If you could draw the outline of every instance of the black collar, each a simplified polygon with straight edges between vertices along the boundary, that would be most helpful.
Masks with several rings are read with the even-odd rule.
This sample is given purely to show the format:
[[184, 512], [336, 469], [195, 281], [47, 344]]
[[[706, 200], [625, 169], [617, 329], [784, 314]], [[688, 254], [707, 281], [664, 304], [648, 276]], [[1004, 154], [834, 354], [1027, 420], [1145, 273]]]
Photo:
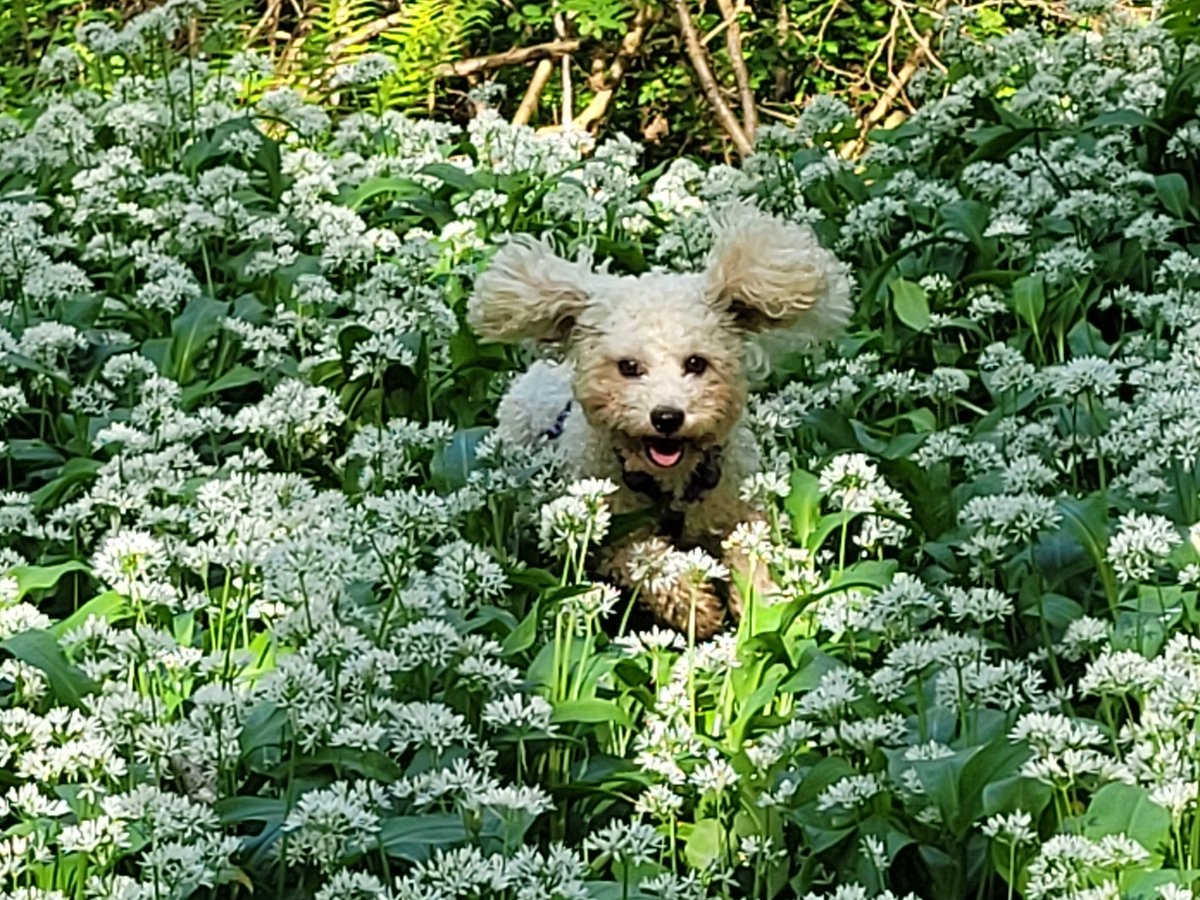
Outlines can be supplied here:
[[680, 501], [684, 503], [698, 502], [719, 483], [722, 476], [722, 458], [723, 448], [719, 446], [712, 446], [705, 451], [703, 456], [680, 495], [666, 491], [655, 477], [649, 473], [640, 471], [632, 472], [626, 470], [624, 456], [618, 451], [614, 449], [622, 470], [623, 481], [629, 489], [648, 498], [655, 503], [666, 501]]

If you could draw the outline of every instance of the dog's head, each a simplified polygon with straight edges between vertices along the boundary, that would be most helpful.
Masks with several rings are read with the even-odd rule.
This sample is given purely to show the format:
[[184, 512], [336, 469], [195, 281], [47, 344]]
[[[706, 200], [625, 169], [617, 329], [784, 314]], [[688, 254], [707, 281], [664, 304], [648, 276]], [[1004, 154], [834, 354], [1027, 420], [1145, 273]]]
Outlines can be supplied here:
[[800, 343], [833, 335], [845, 325], [852, 310], [848, 274], [832, 254], [821, 247], [810, 228], [755, 214], [743, 215], [721, 231], [706, 268], [702, 273], [617, 276], [595, 271], [588, 261], [571, 262], [558, 257], [547, 243], [525, 236], [516, 237], [498, 253], [490, 268], [479, 277], [468, 311], [469, 322], [484, 339], [514, 342], [528, 340], [555, 347], [572, 361], [575, 373], [574, 392], [590, 424], [609, 433], [628, 472], [646, 472], [657, 478], [675, 482], [704, 459], [708, 450], [724, 443], [741, 418], [747, 394], [746, 355], [747, 339], [768, 329], [787, 329]]

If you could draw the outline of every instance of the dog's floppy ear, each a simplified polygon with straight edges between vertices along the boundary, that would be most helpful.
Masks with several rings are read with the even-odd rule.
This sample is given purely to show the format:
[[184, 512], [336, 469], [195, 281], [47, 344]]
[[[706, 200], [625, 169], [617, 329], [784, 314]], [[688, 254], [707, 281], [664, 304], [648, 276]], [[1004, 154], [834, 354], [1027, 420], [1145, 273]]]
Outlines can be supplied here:
[[751, 333], [777, 328], [789, 329], [812, 341], [836, 335], [846, 326], [852, 312], [851, 281], [846, 269], [831, 252], [821, 246], [811, 228], [764, 215], [756, 211], [737, 210], [718, 235], [707, 268], [709, 302], [731, 314], [737, 326]]
[[528, 339], [544, 342], [562, 343], [568, 340], [576, 319], [589, 302], [588, 287], [593, 275], [587, 259], [571, 262], [559, 257], [546, 242], [527, 235], [516, 235], [496, 255], [488, 268], [476, 281], [474, 293], [469, 302], [467, 314], [469, 323], [483, 339], [492, 341], [517, 342]]

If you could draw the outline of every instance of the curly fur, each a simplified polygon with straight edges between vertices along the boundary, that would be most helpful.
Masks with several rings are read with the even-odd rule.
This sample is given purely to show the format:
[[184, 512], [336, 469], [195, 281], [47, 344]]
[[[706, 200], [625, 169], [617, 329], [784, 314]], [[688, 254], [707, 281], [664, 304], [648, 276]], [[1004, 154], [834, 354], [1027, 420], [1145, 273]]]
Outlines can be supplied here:
[[[594, 269], [589, 260], [565, 261], [545, 242], [523, 235], [505, 245], [479, 280], [468, 307], [468, 320], [484, 340], [549, 344], [560, 350], [561, 362], [538, 361], [513, 384], [498, 410], [503, 438], [526, 443], [543, 439], [566, 404], [574, 400], [557, 442], [577, 477], [608, 477], [621, 487], [611, 501], [616, 513], [653, 506], [678, 525], [674, 540], [682, 547], [702, 546], [719, 556], [721, 540], [739, 523], [758, 514], [739, 498], [740, 483], [760, 466], [755, 442], [741, 423], [747, 395], [748, 343], [772, 331], [795, 346], [827, 338], [845, 326], [852, 311], [850, 277], [842, 264], [818, 242], [810, 228], [742, 210], [726, 222], [701, 273], [618, 276]], [[694, 608], [698, 635], [708, 636], [719, 628], [724, 608], [715, 590], [677, 586], [641, 592], [645, 602], [661, 621], [683, 631]], [[650, 414], [665, 407], [683, 413], [682, 424], [667, 437], [680, 454], [676, 465], [662, 466], [648, 448], [663, 439]], [[613, 549], [606, 564], [610, 577], [633, 588], [627, 562], [629, 542], [649, 536], [642, 532]], [[719, 459], [719, 479], [697, 496], [691, 485]], [[688, 371], [687, 361], [695, 356], [705, 361], [703, 372]], [[621, 372], [621, 360], [636, 362], [636, 376]]]

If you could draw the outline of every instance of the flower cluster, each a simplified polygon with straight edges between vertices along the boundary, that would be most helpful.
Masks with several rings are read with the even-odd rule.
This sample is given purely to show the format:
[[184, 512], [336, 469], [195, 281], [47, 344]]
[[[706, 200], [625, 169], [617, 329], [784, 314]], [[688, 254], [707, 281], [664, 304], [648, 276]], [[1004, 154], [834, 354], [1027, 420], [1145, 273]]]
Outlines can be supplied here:
[[[0, 119], [0, 361], [0, 766], [0, 899], [219, 897], [236, 890], [319, 898], [650, 898], [980, 896], [1192, 896], [1200, 775], [1195, 698], [1200, 687], [1200, 268], [1194, 256], [1198, 103], [1186, 67], [1197, 60], [1159, 28], [1074, 3], [1087, 20], [1056, 39], [1025, 29], [985, 44], [966, 39], [948, 11], [938, 47], [948, 74], [923, 74], [921, 109], [850, 161], [833, 144], [851, 116], [837, 101], [816, 100], [792, 129], [770, 126], [740, 167], [681, 159], [648, 176], [633, 141], [515, 127], [490, 103], [464, 127], [369, 110], [371, 86], [391, 71], [386, 57], [365, 55], [329, 75], [349, 112], [264, 83], [264, 61], [250, 53], [196, 60], [177, 53], [199, 5], [170, 0], [116, 30], [91, 22], [44, 62], [44, 107]], [[464, 299], [493, 246], [520, 229], [615, 257], [613, 267], [691, 269], [703, 262], [725, 206], [737, 201], [808, 223], [861, 274], [858, 320], [842, 343], [797, 352], [765, 338], [748, 360], [763, 381], [744, 422], [761, 444], [762, 469], [738, 487], [763, 518], [695, 548], [648, 536], [633, 543], [630, 586], [595, 581], [609, 544], [640, 525], [610, 508], [612, 482], [564, 480], [552, 445], [511, 446], [487, 426], [512, 359], [461, 328]], [[636, 605], [642, 585], [739, 592], [741, 620], [707, 643], [652, 625]]]

